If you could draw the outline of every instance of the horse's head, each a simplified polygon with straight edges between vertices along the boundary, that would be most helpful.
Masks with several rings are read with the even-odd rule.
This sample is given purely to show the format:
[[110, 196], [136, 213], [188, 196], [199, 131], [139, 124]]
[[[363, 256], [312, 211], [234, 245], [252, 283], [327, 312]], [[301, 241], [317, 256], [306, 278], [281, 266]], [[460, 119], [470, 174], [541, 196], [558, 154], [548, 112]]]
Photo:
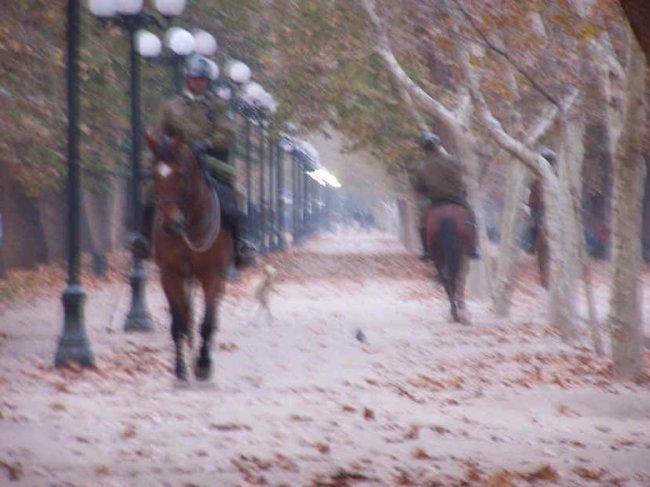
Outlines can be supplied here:
[[182, 207], [189, 201], [191, 189], [190, 185], [189, 162], [192, 155], [189, 148], [182, 139], [163, 136], [160, 140], [156, 140], [147, 132], [145, 136], [146, 143], [153, 157], [151, 163], [150, 172], [153, 182], [156, 203], [162, 218], [163, 229], [173, 234], [180, 234], [186, 222]]

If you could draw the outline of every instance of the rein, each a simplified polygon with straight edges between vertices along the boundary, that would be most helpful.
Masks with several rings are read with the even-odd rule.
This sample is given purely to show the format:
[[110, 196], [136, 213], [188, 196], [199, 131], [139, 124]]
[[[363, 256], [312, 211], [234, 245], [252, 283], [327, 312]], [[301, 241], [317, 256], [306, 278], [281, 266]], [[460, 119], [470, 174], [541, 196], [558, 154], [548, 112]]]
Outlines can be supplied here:
[[[202, 217], [200, 224], [204, 223], [206, 215], [210, 218], [207, 231], [201, 232], [203, 235], [196, 239], [192, 239], [188, 234], [187, 224], [183, 224], [180, 231], [180, 236], [187, 247], [193, 252], [200, 253], [205, 251], [210, 248], [215, 241], [221, 228], [220, 203], [216, 191], [205, 178], [205, 175], [200, 175], [203, 177], [211, 196], [210, 207], [206, 214]], [[197, 193], [196, 188], [192, 189], [189, 171], [189, 164], [187, 158], [181, 154], [180, 161], [181, 159], [183, 170], [182, 175], [184, 188], [182, 196], [166, 196], [156, 195], [157, 202], [170, 203], [176, 204], [183, 215], [184, 222], [190, 222], [180, 207], [188, 202], [188, 198]], [[198, 161], [195, 162], [199, 165]]]
[[184, 227], [181, 231], [181, 236], [186, 245], [193, 251], [198, 253], [206, 251], [215, 241], [219, 232], [221, 224], [220, 211], [220, 206], [216, 191], [212, 188], [210, 188], [211, 197], [210, 226], [208, 232], [203, 238], [197, 241], [192, 241], [188, 236]]

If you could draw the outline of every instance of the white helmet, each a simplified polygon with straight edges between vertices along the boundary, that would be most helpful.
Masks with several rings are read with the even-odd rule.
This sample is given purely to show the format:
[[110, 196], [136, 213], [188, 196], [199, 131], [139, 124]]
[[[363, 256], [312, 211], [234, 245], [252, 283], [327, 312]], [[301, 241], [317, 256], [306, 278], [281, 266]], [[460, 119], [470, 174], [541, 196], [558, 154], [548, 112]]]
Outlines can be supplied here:
[[187, 59], [184, 71], [184, 75], [187, 77], [200, 78], [210, 79], [212, 70], [210, 65], [210, 61], [206, 58], [202, 56], [194, 54], [196, 55], [192, 55]]

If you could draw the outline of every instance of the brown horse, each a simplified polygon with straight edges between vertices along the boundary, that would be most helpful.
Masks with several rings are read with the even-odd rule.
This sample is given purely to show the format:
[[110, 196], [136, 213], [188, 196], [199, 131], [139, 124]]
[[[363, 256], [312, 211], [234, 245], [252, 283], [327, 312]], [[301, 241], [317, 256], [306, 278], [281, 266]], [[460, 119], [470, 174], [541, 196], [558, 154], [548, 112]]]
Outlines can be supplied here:
[[465, 315], [464, 290], [466, 278], [469, 267], [469, 260], [468, 253], [470, 249], [474, 230], [468, 209], [459, 204], [448, 202], [440, 202], [432, 205], [426, 214], [424, 222], [429, 255], [431, 256], [438, 274], [438, 280], [443, 286], [449, 299], [451, 316], [454, 322], [469, 323]]
[[175, 375], [180, 380], [188, 380], [183, 351], [184, 339], [191, 345], [191, 284], [198, 280], [203, 290], [205, 309], [200, 331], [202, 341], [195, 367], [195, 377], [200, 380], [209, 379], [211, 371], [210, 347], [213, 332], [218, 326], [218, 306], [225, 289], [225, 275], [232, 258], [233, 243], [230, 231], [221, 225], [219, 200], [200, 165], [188, 145], [181, 140], [164, 137], [160, 142], [145, 134], [146, 143], [153, 156], [151, 171], [157, 209], [157, 214], [153, 237], [155, 261], [160, 271], [161, 284], [169, 305], [172, 319], [171, 332], [175, 347]]

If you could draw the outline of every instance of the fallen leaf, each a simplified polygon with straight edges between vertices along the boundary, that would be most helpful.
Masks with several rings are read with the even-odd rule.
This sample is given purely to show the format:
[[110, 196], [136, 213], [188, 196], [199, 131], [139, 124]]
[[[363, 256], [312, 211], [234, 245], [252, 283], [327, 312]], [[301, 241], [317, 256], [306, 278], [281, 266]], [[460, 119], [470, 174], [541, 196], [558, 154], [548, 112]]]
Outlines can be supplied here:
[[22, 465], [20, 462], [12, 463], [2, 460], [0, 460], [0, 467], [4, 467], [7, 471], [9, 475], [9, 479], [12, 481], [19, 480], [23, 473]]
[[420, 448], [417, 448], [414, 452], [413, 457], [422, 460], [430, 459], [430, 457], [426, 452], [426, 451]]
[[356, 472], [352, 472], [348, 471], [341, 467], [337, 472], [337, 473], [331, 476], [331, 479], [336, 482], [340, 482], [342, 486], [343, 485], [347, 485], [346, 480], [368, 480], [369, 478], [363, 474]]
[[582, 478], [588, 480], [600, 480], [606, 472], [604, 468], [597, 466], [576, 466], [571, 470]]
[[128, 425], [126, 426], [121, 435], [123, 439], [133, 438], [136, 434], [136, 429], [134, 425]]
[[443, 435], [451, 433], [452, 432], [448, 429], [442, 426], [436, 425], [430, 427], [431, 430], [439, 434]]
[[558, 475], [555, 469], [553, 469], [550, 465], [546, 464], [541, 466], [535, 470], [529, 473], [521, 474], [521, 478], [522, 477], [529, 481], [539, 480], [543, 480], [551, 482], [556, 482], [558, 479]]
[[396, 476], [394, 478], [395, 485], [401, 485], [410, 486], [415, 485], [415, 482], [412, 477], [409, 473], [401, 469], [397, 469], [400, 473]]
[[514, 481], [515, 477], [512, 472], [506, 470], [502, 470], [490, 476], [487, 480], [487, 487], [515, 487]]
[[418, 438], [419, 434], [419, 426], [412, 425], [405, 435], [405, 438], [410, 439], [414, 439]]
[[615, 439], [615, 441], [618, 445], [623, 446], [633, 446], [635, 443], [635, 441], [631, 439], [623, 437], [620, 437]]
[[374, 411], [368, 408], [364, 408], [364, 418], [367, 420], [373, 420], [375, 419], [375, 415]]
[[567, 416], [579, 416], [579, 413], [571, 409], [567, 406], [563, 404], [561, 404], [557, 406], [557, 411], [561, 414]]
[[235, 343], [231, 342], [226, 342], [228, 343], [219, 343], [217, 347], [221, 350], [230, 352], [238, 350], [239, 347]]
[[317, 443], [314, 445], [320, 453], [325, 454], [329, 453], [330, 451], [330, 446], [324, 443]]

